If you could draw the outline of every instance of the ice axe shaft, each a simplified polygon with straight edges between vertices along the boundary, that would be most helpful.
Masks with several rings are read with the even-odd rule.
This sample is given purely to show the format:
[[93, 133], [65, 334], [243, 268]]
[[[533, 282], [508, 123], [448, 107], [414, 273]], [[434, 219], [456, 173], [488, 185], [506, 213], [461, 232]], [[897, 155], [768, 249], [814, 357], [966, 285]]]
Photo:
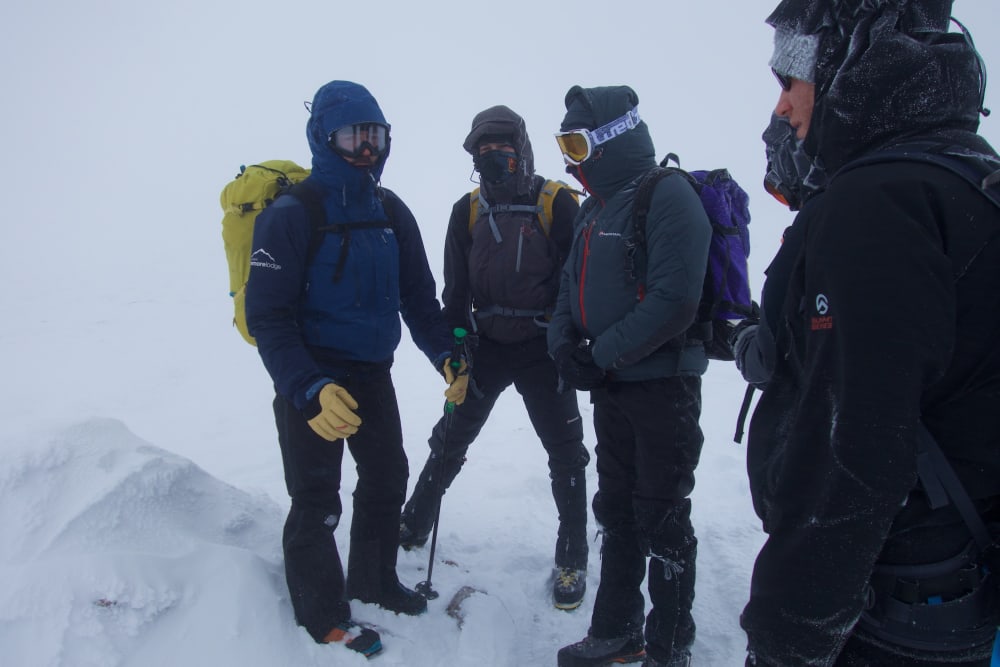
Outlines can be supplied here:
[[[443, 478], [446, 459], [448, 436], [456, 404], [452, 402], [446, 402], [444, 409], [444, 429], [441, 455], [439, 461], [437, 479], [437, 501], [433, 524], [426, 580], [418, 583], [415, 590], [428, 600], [439, 598], [439, 593], [433, 590], [431, 581], [436, 550], [442, 497], [444, 492], [443, 485]], [[453, 332], [454, 342], [449, 364], [456, 378], [461, 367], [463, 354], [465, 350], [465, 339], [467, 331], [461, 328], [455, 328]]]

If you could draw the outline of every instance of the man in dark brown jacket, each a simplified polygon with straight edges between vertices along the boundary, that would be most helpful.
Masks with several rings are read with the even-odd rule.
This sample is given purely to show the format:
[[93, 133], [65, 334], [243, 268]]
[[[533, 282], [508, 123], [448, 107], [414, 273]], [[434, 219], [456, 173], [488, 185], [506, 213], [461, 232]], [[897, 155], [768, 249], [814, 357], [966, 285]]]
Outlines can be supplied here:
[[[535, 431], [547, 453], [552, 490], [559, 517], [553, 584], [554, 605], [565, 610], [578, 608], [585, 594], [588, 551], [586, 531], [587, 518], [586, 467], [589, 462], [575, 390], [560, 388], [556, 367], [547, 353], [545, 334], [559, 288], [560, 272], [569, 247], [578, 206], [573, 192], [535, 174], [532, 148], [521, 116], [502, 104], [477, 113], [464, 144], [480, 177], [480, 189], [462, 196], [453, 207], [446, 237], [443, 300], [445, 316], [451, 326], [470, 329], [478, 334], [478, 346], [473, 355], [474, 392], [455, 411], [447, 427], [443, 418], [434, 427], [429, 441], [431, 452], [403, 512], [400, 543], [405, 549], [423, 545], [431, 532], [437, 505], [463, 465], [469, 446], [479, 434], [500, 394], [513, 384], [521, 395]], [[555, 192], [547, 207], [541, 191]]]

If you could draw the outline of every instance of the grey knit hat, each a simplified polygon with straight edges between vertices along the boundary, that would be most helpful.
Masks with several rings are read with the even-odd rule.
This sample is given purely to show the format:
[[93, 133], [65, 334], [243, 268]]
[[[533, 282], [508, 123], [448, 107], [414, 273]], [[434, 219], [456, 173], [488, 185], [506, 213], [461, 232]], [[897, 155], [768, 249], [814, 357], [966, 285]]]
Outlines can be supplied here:
[[774, 39], [774, 52], [768, 65], [781, 74], [811, 83], [815, 83], [815, 69], [819, 44], [819, 34], [801, 34], [785, 28], [776, 28]]

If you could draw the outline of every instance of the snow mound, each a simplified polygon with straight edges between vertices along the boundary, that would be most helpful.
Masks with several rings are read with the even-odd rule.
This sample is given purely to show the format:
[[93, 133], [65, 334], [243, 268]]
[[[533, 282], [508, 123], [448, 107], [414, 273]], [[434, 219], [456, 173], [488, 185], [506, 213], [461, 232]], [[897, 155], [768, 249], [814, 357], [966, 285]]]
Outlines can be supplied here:
[[[32, 655], [34, 665], [211, 664], [222, 660], [223, 638], [257, 643], [255, 654], [267, 661], [269, 643], [244, 630], [266, 623], [277, 631], [297, 632], [287, 601], [280, 560], [281, 509], [271, 499], [253, 497], [216, 479], [191, 462], [142, 441], [118, 421], [93, 419], [49, 437], [8, 447], [0, 465], [0, 524], [6, 528], [0, 547], [0, 644], [9, 655]], [[269, 664], [281, 664], [287, 656], [273, 655]]]

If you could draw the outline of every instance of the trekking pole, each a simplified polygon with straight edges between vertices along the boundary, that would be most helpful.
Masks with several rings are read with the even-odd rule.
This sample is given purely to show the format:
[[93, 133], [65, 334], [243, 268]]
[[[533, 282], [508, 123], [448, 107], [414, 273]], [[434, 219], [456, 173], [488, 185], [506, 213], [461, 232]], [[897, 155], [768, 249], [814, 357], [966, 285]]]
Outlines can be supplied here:
[[[456, 404], [452, 402], [446, 402], [444, 409], [444, 431], [442, 437], [442, 448], [438, 469], [437, 486], [438, 496], [432, 530], [431, 542], [427, 572], [427, 579], [417, 584], [415, 590], [427, 600], [432, 600], [439, 597], [439, 593], [433, 590], [431, 582], [437, 540], [441, 506], [444, 490], [443, 485], [447, 448], [447, 441]], [[461, 365], [467, 331], [462, 328], [455, 328], [453, 332], [454, 338], [454, 344], [449, 364], [457, 378]]]

